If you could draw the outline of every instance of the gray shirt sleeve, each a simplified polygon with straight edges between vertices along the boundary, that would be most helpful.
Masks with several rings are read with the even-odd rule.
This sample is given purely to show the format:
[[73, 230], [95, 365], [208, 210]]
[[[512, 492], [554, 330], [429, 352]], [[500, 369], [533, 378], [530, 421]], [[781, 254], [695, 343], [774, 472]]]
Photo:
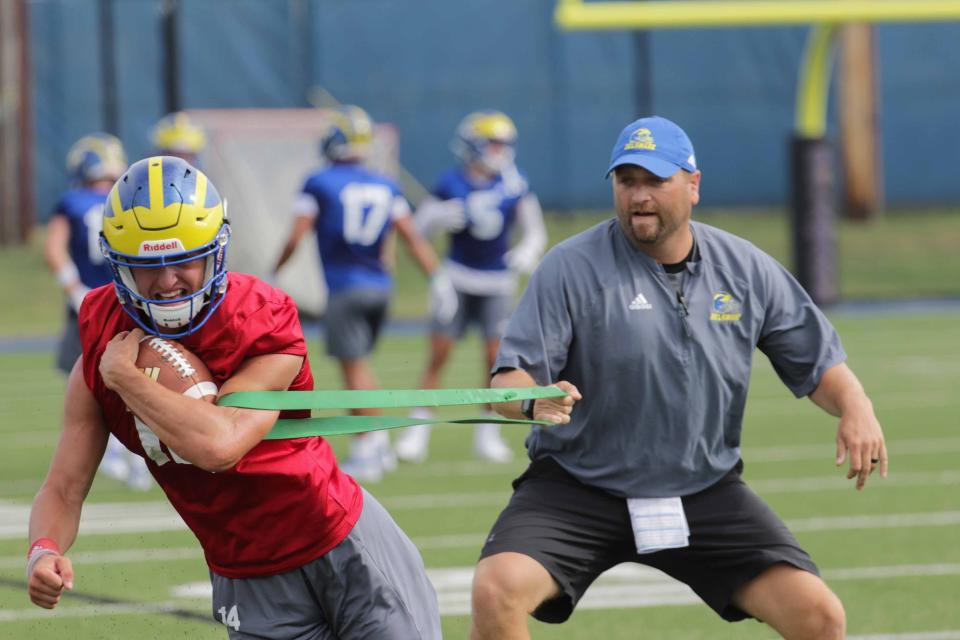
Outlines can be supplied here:
[[556, 249], [548, 253], [531, 278], [510, 320], [506, 332], [501, 341], [497, 358], [491, 372], [493, 374], [502, 369], [522, 369], [529, 373], [538, 385], [548, 385], [560, 380], [559, 375], [566, 365], [569, 349], [573, 334], [569, 300], [570, 292], [566, 289], [562, 262]]
[[816, 389], [824, 372], [833, 366], [846, 360], [846, 354], [835, 329], [801, 286], [784, 267], [768, 256], [764, 255], [762, 280], [765, 291], [765, 314], [757, 347], [769, 358], [775, 371], [786, 386], [799, 398], [808, 395]]

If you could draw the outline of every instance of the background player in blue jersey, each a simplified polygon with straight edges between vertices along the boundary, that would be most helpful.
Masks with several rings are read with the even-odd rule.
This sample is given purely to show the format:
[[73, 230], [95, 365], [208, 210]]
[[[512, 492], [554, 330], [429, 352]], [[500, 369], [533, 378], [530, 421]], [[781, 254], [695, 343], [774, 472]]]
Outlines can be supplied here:
[[[102, 210], [106, 196], [113, 183], [126, 170], [127, 164], [123, 146], [117, 138], [105, 133], [94, 133], [79, 139], [69, 150], [66, 163], [71, 186], [59, 199], [47, 225], [44, 258], [67, 297], [66, 320], [57, 355], [56, 366], [68, 375], [82, 352], [77, 321], [79, 308], [86, 294], [92, 289], [112, 283], [112, 274], [100, 250], [99, 238], [102, 226]], [[112, 436], [100, 468], [106, 474], [138, 489], [148, 489], [152, 483], [142, 458], [131, 454]]]
[[[533, 272], [546, 245], [546, 235], [539, 201], [514, 163], [517, 130], [510, 118], [499, 111], [479, 111], [469, 114], [459, 126], [451, 148], [461, 163], [440, 176], [428, 199], [421, 204], [415, 217], [418, 229], [426, 236], [439, 229], [449, 233], [450, 249], [444, 269], [449, 275], [458, 296], [457, 313], [450, 317], [434, 312], [432, 319], [429, 362], [420, 383], [422, 388], [439, 387], [441, 373], [455, 342], [462, 338], [468, 325], [476, 322], [483, 333], [487, 373], [494, 362], [501, 337], [512, 310], [518, 272]], [[474, 452], [483, 459], [507, 463], [513, 455], [500, 436], [498, 424], [485, 423], [477, 425], [474, 438]], [[394, 449], [401, 460], [421, 462], [427, 457], [430, 428], [428, 424], [407, 428]], [[433, 416], [429, 410], [420, 408], [411, 413], [413, 417], [427, 419]], [[520, 242], [510, 248], [511, 233], [516, 227], [522, 232]], [[433, 308], [445, 308], [434, 299]], [[484, 375], [483, 387], [489, 382]]]
[[206, 145], [206, 136], [203, 130], [194, 123], [186, 113], [178, 112], [167, 115], [159, 121], [152, 130], [151, 139], [158, 155], [165, 155], [179, 157], [199, 168], [198, 157]]
[[[372, 141], [373, 125], [367, 114], [357, 106], [344, 106], [334, 112], [333, 121], [321, 143], [321, 152], [331, 164], [309, 176], [295, 205], [295, 223], [273, 271], [278, 270], [286, 263], [305, 234], [314, 228], [328, 292], [328, 301], [325, 316], [327, 353], [339, 360], [346, 389], [374, 389], [379, 386], [367, 360], [386, 318], [392, 290], [392, 278], [383, 260], [386, 237], [395, 228], [424, 272], [432, 276], [431, 288], [448, 291], [442, 298], [449, 304], [457, 304], [450, 281], [439, 268], [439, 262], [429, 243], [423, 239], [414, 226], [409, 206], [396, 183], [390, 178], [372, 171], [363, 165]], [[341, 468], [360, 480], [375, 482], [396, 465], [386, 431], [357, 435], [351, 443], [351, 453]], [[377, 415], [379, 410], [358, 410], [354, 415]], [[443, 312], [453, 316], [454, 308]]]

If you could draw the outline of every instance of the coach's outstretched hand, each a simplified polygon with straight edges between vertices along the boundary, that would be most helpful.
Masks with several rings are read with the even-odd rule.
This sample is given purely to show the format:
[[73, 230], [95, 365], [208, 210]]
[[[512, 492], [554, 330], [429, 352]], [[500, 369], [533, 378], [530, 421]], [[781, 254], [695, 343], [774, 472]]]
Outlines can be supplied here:
[[534, 420], [550, 422], [554, 424], [566, 424], [570, 422], [570, 416], [575, 402], [581, 400], [582, 396], [576, 386], [566, 381], [559, 381], [553, 385], [568, 394], [562, 397], [537, 399], [534, 404], [533, 416]]
[[48, 554], [38, 558], [32, 565], [30, 574], [28, 578], [28, 594], [33, 603], [43, 608], [52, 609], [59, 603], [63, 589], [73, 589], [73, 571], [71, 561], [65, 556], [54, 554]]

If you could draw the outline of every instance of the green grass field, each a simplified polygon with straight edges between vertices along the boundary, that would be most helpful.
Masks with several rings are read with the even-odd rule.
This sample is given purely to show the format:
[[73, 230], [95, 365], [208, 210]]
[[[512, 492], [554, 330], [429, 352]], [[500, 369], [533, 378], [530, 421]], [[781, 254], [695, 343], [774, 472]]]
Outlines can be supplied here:
[[[871, 394], [888, 439], [892, 473], [885, 482], [875, 478], [858, 494], [833, 465], [835, 421], [804, 400], [795, 400], [778, 381], [764, 357], [758, 357], [744, 428], [745, 478], [791, 526], [846, 605], [851, 637], [960, 639], [960, 550], [956, 543], [960, 517], [960, 417], [960, 313], [912, 315], [865, 313], [832, 314], [854, 367]], [[224, 638], [224, 630], [209, 620], [209, 595], [176, 588], [208, 581], [196, 540], [186, 529], [166, 528], [166, 500], [158, 488], [139, 494], [112, 480], [97, 478], [89, 498], [80, 538], [70, 553], [76, 565], [76, 588], [53, 614], [30, 605], [24, 590], [25, 512], [45, 473], [57, 437], [64, 384], [52, 368], [51, 352], [0, 353], [0, 586], [0, 638]], [[506, 432], [519, 460], [507, 466], [484, 465], [471, 458], [469, 428], [448, 426], [435, 429], [428, 463], [402, 467], [379, 484], [369, 486], [420, 548], [447, 611], [465, 611], [467, 571], [474, 565], [482, 539], [509, 495], [509, 481], [522, 470], [523, 428]], [[843, 228], [845, 291], [869, 295], [958, 295], [958, 225], [956, 215], [930, 214], [884, 221], [867, 229]], [[533, 638], [593, 639], [662, 638], [719, 639], [776, 637], [767, 627], [750, 621], [730, 626], [667, 582], [645, 575], [595, 585], [594, 608], [582, 608], [562, 627], [531, 623]], [[60, 324], [60, 303], [34, 249], [0, 252], [0, 295], [25, 302], [27, 309], [6, 306], [0, 319], [0, 336], [52, 333]], [[383, 386], [407, 389], [425, 362], [424, 338], [387, 336], [373, 358]], [[759, 216], [717, 216], [721, 226], [737, 229], [777, 256], [786, 254], [782, 223]], [[457, 350], [444, 382], [452, 388], [482, 385], [479, 343], [472, 337]], [[310, 346], [318, 387], [337, 388], [338, 375], [315, 341]], [[469, 619], [463, 613], [443, 616], [444, 637], [465, 638]], [[588, 220], [579, 218], [551, 225], [551, 238]], [[333, 439], [338, 454], [345, 450], [345, 438]], [[416, 277], [400, 281], [417, 292]], [[671, 595], [674, 604], [650, 604]], [[851, 252], [864, 262], [851, 264]]]

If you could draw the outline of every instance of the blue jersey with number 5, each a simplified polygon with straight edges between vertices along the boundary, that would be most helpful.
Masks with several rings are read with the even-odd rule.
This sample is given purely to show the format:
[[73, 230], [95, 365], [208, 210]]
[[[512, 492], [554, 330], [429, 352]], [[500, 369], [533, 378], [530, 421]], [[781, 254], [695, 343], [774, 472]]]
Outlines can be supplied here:
[[509, 248], [509, 231], [516, 219], [517, 204], [529, 191], [526, 178], [515, 170], [480, 184], [471, 182], [462, 168], [458, 167], [448, 171], [441, 176], [431, 193], [440, 200], [463, 199], [467, 222], [463, 230], [452, 234], [449, 257], [452, 261], [474, 269], [489, 271], [502, 271], [508, 269], [503, 257]]
[[332, 165], [311, 175], [307, 180], [302, 191], [315, 199], [317, 206], [315, 228], [319, 252], [329, 293], [334, 293], [349, 289], [390, 289], [393, 281], [383, 264], [381, 254], [383, 241], [396, 216], [409, 215], [409, 209], [396, 183], [391, 179], [371, 171], [358, 164], [345, 163]]
[[100, 250], [99, 237], [102, 228], [103, 208], [107, 193], [84, 188], [68, 190], [61, 196], [52, 215], [62, 215], [67, 219], [70, 228], [69, 253], [78, 270], [81, 282], [86, 286], [92, 289], [112, 282], [111, 271]]

